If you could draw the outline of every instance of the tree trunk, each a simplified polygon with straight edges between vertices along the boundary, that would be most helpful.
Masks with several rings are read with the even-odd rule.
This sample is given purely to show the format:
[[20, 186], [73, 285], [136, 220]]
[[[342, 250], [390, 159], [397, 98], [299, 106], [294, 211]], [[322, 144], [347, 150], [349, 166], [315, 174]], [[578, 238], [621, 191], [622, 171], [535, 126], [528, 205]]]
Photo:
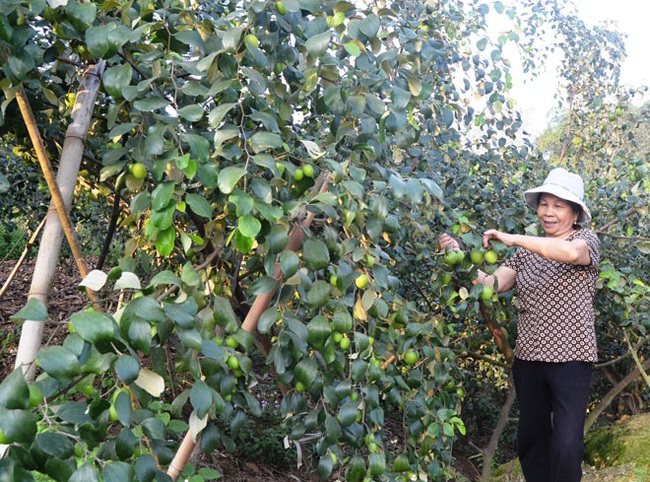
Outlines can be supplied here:
[[[242, 325], [242, 329], [250, 333], [254, 333], [257, 329], [257, 325], [262, 314], [269, 306], [277, 289], [281, 286], [283, 274], [279, 266], [276, 266], [275, 276], [276, 280], [275, 288], [271, 292], [257, 296]], [[186, 434], [180, 446], [168, 468], [167, 475], [169, 475], [173, 481], [176, 481], [185, 467], [197, 445], [200, 434], [194, 435], [190, 429]], [[300, 247], [305, 235], [305, 230], [309, 229], [314, 217], [313, 212], [309, 212], [300, 224], [294, 226], [289, 235], [289, 239], [285, 251], [297, 251]], [[312, 190], [313, 196], [326, 191], [328, 187], [324, 173], [321, 174]]]
[[[100, 79], [104, 69], [104, 61], [86, 70], [82, 77], [72, 114], [73, 122], [69, 125], [62, 151], [60, 164], [56, 180], [66, 211], [70, 210], [83, 152], [85, 137], [89, 128], [95, 101], [100, 85]], [[58, 262], [63, 236], [63, 227], [53, 202], [49, 209], [35, 265], [34, 274], [27, 299], [36, 298], [46, 305]], [[15, 364], [15, 368], [21, 367], [28, 381], [33, 380], [35, 373], [34, 360], [41, 345], [44, 326], [43, 322], [26, 320], [23, 325]], [[41, 145], [38, 132], [32, 132], [33, 125], [28, 125], [34, 146]], [[25, 118], [27, 124], [30, 120]]]

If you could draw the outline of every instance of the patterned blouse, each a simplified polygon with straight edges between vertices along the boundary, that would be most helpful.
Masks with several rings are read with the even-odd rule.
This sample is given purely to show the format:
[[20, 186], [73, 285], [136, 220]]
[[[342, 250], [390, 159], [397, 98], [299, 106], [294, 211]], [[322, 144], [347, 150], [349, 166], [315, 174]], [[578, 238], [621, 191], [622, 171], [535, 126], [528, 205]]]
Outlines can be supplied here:
[[556, 362], [578, 361], [597, 362], [594, 303], [595, 288], [599, 270], [599, 242], [595, 232], [585, 229], [579, 229], [568, 237], [567, 241], [584, 238], [588, 246], [591, 262], [587, 267], [551, 260], [523, 248], [518, 249], [513, 256], [504, 262], [504, 266], [516, 271], [515, 284], [520, 304], [515, 352], [517, 358], [530, 361]]

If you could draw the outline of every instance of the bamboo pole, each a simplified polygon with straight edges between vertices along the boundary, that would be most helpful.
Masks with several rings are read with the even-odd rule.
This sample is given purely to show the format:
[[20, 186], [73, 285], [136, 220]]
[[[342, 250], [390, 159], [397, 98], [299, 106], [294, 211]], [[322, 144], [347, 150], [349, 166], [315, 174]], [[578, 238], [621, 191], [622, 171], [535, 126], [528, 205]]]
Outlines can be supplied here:
[[24, 248], [22, 253], [8, 277], [0, 290], [0, 299], [7, 290], [9, 286], [20, 269], [29, 252], [31, 248], [34, 244], [39, 236], [45, 224], [46, 218], [44, 218], [34, 232], [28, 241]]
[[[257, 325], [262, 314], [268, 307], [277, 291], [282, 284], [283, 272], [276, 263], [275, 274], [276, 283], [274, 288], [271, 292], [257, 296], [242, 324], [242, 329], [250, 333], [254, 333], [257, 329]], [[168, 468], [167, 475], [169, 475], [175, 482], [187, 464], [198, 442], [198, 433], [196, 436], [189, 430], [186, 434], [178, 450]], [[300, 224], [294, 226], [289, 235], [289, 239], [285, 251], [297, 251], [301, 245], [305, 235], [305, 230], [308, 230], [314, 218], [314, 213], [309, 211]], [[312, 190], [312, 196], [325, 192], [328, 188], [328, 184], [325, 179], [325, 174], [323, 171], [317, 180]]]
[[[74, 236], [74, 230], [67, 214], [71, 206], [83, 151], [85, 137], [89, 129], [94, 105], [105, 63], [101, 62], [87, 69], [82, 78], [73, 109], [72, 116], [73, 122], [69, 125], [63, 147], [59, 169], [55, 180], [32, 112], [21, 86], [16, 97], [30, 136], [53, 197], [53, 202], [48, 212], [37, 257], [28, 299], [37, 298], [47, 306], [47, 301], [60, 254], [64, 228], [82, 276], [87, 273], [82, 253]], [[28, 381], [33, 381], [35, 374], [35, 368], [33, 362], [40, 347], [44, 328], [44, 323], [27, 319], [22, 327], [15, 367], [21, 367]]]

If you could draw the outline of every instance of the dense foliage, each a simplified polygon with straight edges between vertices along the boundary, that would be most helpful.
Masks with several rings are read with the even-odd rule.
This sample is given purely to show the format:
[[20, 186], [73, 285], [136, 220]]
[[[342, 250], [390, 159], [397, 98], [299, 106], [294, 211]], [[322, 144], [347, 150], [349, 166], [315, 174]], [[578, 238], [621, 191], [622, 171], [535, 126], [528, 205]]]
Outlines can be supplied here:
[[[501, 387], [508, 383], [501, 357], [483, 324], [486, 310], [513, 335], [512, 295], [495, 298], [468, 283], [477, 266], [490, 271], [495, 265], [469, 256], [485, 228], [535, 232], [534, 220], [521, 201], [521, 190], [542, 180], [548, 166], [520, 133], [521, 121], [508, 95], [513, 80], [501, 49], [546, 25], [587, 29], [575, 17], [531, 3], [518, 13], [500, 4], [402, 1], [373, 4], [308, 0], [228, 2], [165, 0], [82, 2], [0, 0], [1, 130], [13, 145], [29, 145], [13, 101], [19, 88], [27, 92], [51, 158], [57, 161], [79, 77], [87, 65], [105, 62], [100, 96], [83, 163], [87, 206], [98, 224], [108, 223], [116, 199], [118, 236], [107, 269], [93, 272], [82, 284], [99, 292], [102, 302], [72, 316], [64, 345], [45, 347], [36, 359], [41, 375], [30, 385], [18, 370], [0, 385], [0, 433], [11, 446], [0, 467], [17, 480], [33, 480], [33, 470], [62, 481], [169, 480], [165, 472], [185, 431], [200, 434], [201, 449], [234, 451], [245, 424], [264, 414], [257, 386], [271, 376], [280, 397], [281, 432], [302, 461], [325, 478], [336, 476], [347, 480], [444, 479], [453, 468], [452, 445], [465, 426], [463, 377], [471, 368]], [[573, 86], [566, 130], [559, 139], [568, 149], [555, 160], [584, 173], [604, 241], [601, 310], [604, 358], [622, 355], [624, 334], [635, 343], [644, 339], [647, 325], [647, 157], [629, 149], [625, 116], [602, 117], [629, 104], [610, 72], [591, 80], [579, 68], [562, 74]], [[452, 264], [437, 250], [436, 237], [445, 230], [461, 238], [468, 255]], [[564, 29], [561, 36], [612, 46], [612, 56], [602, 60], [616, 68], [621, 46], [609, 31], [596, 31], [585, 37]], [[487, 15], [507, 15], [516, 26], [493, 42], [486, 31]], [[46, 320], [44, 307], [30, 302], [16, 319]], [[388, 438], [387, 421], [397, 421], [401, 431]], [[480, 389], [480, 377], [466, 381], [465, 388]], [[590, 60], [571, 56], [568, 65]], [[262, 303], [260, 318], [251, 313]]]

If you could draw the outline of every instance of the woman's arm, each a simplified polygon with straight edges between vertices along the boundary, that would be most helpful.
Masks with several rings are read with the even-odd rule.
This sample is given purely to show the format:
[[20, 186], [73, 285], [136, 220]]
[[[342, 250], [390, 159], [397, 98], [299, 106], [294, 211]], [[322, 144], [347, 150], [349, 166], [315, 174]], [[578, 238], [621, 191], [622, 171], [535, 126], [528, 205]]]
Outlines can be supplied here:
[[[472, 282], [475, 284], [480, 283], [495, 288], [495, 283], [497, 293], [502, 293], [513, 288], [515, 284], [515, 277], [516, 273], [513, 269], [502, 266], [499, 266], [493, 274], [489, 275], [479, 269], [477, 272], [477, 278]], [[443, 251], [448, 248], [453, 249], [460, 249], [459, 242], [445, 232], [439, 237], [440, 249]]]
[[510, 234], [501, 232], [496, 230], [489, 230], [484, 233], [483, 240], [483, 244], [485, 248], [490, 248], [490, 241], [494, 239], [502, 242], [509, 247], [515, 246], [524, 248], [541, 255], [549, 259], [561, 262], [577, 265], [587, 265], [591, 264], [591, 259], [586, 241], [582, 239], [575, 239], [570, 241], [560, 238], [539, 237], [535, 236]]

